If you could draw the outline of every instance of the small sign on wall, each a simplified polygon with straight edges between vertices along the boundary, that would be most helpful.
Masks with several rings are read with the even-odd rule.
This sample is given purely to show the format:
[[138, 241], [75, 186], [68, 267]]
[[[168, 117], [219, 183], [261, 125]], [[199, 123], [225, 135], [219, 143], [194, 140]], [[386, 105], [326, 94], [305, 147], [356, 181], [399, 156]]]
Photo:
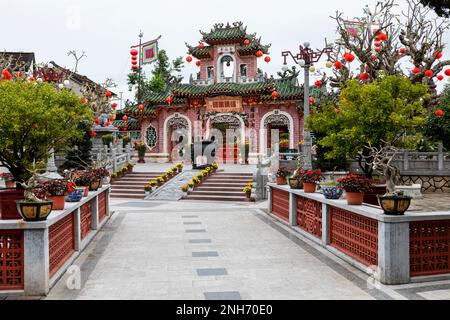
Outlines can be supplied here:
[[205, 112], [218, 112], [220, 113], [239, 112], [239, 113], [243, 112], [242, 97], [219, 96], [220, 97], [208, 98], [206, 100], [207, 107]]

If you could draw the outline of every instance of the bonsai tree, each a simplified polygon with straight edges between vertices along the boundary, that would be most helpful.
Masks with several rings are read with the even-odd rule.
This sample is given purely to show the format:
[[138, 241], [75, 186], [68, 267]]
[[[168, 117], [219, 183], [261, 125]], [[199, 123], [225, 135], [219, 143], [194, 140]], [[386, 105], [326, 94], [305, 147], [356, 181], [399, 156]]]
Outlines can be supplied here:
[[374, 171], [381, 172], [386, 180], [386, 187], [389, 195], [395, 193], [395, 185], [399, 183], [400, 171], [392, 162], [397, 154], [398, 149], [388, 145], [384, 146], [379, 148], [373, 147], [367, 147], [370, 151], [371, 157], [371, 164]]
[[82, 104], [76, 94], [65, 89], [59, 90], [50, 84], [44, 82], [28, 81], [21, 79], [0, 81], [0, 163], [8, 169], [16, 182], [26, 182], [32, 175], [30, 169], [34, 163], [46, 162], [50, 148], [54, 148], [55, 152], [62, 149], [72, 139], [83, 135], [78, 126], [83, 121], [90, 121], [93, 116], [88, 106]]
[[379, 149], [386, 145], [397, 147], [407, 147], [415, 143], [422, 136], [417, 129], [426, 122], [426, 110], [423, 105], [425, 99], [429, 96], [427, 86], [420, 84], [414, 84], [407, 78], [399, 76], [387, 76], [372, 83], [362, 84], [355, 80], [348, 81], [340, 96], [340, 102], [338, 106], [331, 103], [318, 107], [313, 107], [311, 116], [307, 120], [307, 127], [312, 131], [320, 134], [317, 143], [329, 150], [324, 156], [331, 158], [337, 158], [344, 157], [358, 160], [359, 165], [368, 178], [371, 178], [373, 170], [370, 158], [370, 149], [365, 148], [371, 146]]

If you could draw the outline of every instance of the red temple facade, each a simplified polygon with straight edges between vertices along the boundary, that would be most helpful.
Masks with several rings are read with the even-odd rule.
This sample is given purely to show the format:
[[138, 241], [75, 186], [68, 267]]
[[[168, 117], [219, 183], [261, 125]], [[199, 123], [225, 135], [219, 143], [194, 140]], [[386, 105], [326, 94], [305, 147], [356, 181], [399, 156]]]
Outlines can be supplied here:
[[199, 68], [197, 79], [191, 79], [189, 84], [174, 83], [168, 85], [163, 93], [145, 93], [142, 98], [145, 108], [141, 111], [137, 105], [128, 105], [124, 111], [129, 117], [128, 124], [118, 123], [118, 127], [126, 125], [129, 130], [139, 130], [141, 139], [148, 145], [147, 157], [158, 162], [178, 161], [179, 157], [188, 154], [191, 143], [195, 141], [208, 141], [212, 139], [218, 141], [220, 148], [218, 156], [219, 160], [226, 158], [238, 163], [244, 163], [244, 156], [238, 147], [247, 143], [250, 149], [248, 159], [250, 163], [255, 163], [259, 154], [266, 155], [272, 146], [273, 132], [280, 132], [280, 148], [297, 150], [303, 128], [303, 88], [299, 86], [295, 72], [285, 72], [277, 79], [265, 76], [258, 67], [258, 60], [264, 60], [263, 54], [268, 54], [269, 45], [262, 45], [256, 34], [248, 34], [242, 23], [238, 22], [231, 25], [217, 24], [208, 32], [201, 32], [203, 37], [200, 45], [194, 47], [187, 44], [190, 56], [194, 57]]

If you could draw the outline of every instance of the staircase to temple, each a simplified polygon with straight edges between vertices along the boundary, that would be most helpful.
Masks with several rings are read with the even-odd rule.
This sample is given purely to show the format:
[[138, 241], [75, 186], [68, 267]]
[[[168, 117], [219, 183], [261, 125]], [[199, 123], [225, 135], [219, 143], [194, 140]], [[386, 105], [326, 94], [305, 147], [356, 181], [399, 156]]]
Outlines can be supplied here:
[[139, 199], [144, 199], [145, 195], [144, 186], [151, 180], [153, 180], [162, 175], [164, 173], [148, 172], [134, 172], [127, 175], [119, 180], [114, 181], [111, 186], [111, 198], [116, 198]]
[[244, 187], [253, 180], [253, 175], [250, 173], [231, 173], [219, 172], [208, 178], [204, 183], [203, 183], [188, 194], [183, 200], [197, 200], [220, 201], [232, 201], [243, 202], [247, 199], [243, 191]]

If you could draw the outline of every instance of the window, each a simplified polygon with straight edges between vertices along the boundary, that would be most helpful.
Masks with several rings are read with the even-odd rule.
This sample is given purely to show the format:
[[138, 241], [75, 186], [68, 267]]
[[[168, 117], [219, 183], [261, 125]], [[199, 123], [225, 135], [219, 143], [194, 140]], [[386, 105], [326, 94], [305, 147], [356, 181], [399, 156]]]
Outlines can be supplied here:
[[221, 76], [225, 78], [232, 78], [234, 75], [234, 70], [235, 66], [234, 61], [232, 57], [228, 55], [226, 55], [220, 60], [221, 64]]
[[208, 66], [207, 69], [207, 78], [209, 79], [213, 79], [214, 77], [214, 67], [212, 66]]
[[153, 126], [149, 126], [146, 133], [146, 139], [147, 145], [149, 148], [153, 148], [156, 146], [157, 142], [157, 134], [156, 130]]
[[245, 64], [241, 64], [240, 67], [240, 76], [246, 77], [247, 75], [247, 65]]

